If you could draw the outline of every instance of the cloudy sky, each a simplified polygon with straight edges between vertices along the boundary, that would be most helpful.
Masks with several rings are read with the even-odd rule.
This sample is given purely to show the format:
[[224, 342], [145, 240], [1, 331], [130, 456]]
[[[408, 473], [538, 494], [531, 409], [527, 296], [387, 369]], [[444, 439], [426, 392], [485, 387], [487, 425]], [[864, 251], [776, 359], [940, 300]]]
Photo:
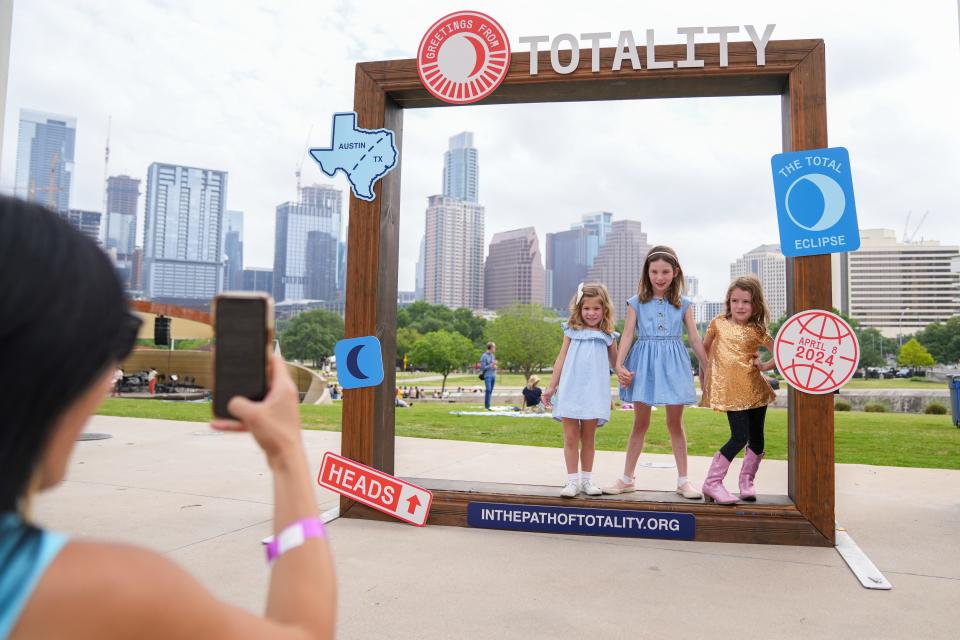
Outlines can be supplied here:
[[[107, 118], [112, 117], [110, 174], [126, 173], [144, 180], [149, 163], [160, 161], [229, 171], [228, 208], [245, 211], [245, 261], [248, 266], [271, 266], [276, 204], [296, 197], [295, 169], [302, 162], [304, 183], [331, 183], [304, 154], [305, 146], [329, 145], [332, 112], [352, 109], [354, 68], [356, 62], [413, 57], [424, 31], [439, 17], [465, 7], [489, 13], [505, 27], [515, 51], [527, 50], [517, 40], [524, 35], [655, 29], [657, 44], [682, 44], [676, 27], [734, 25], [763, 25], [776, 23], [773, 39], [822, 38], [826, 41], [829, 142], [850, 149], [860, 227], [888, 227], [902, 234], [907, 213], [930, 213], [917, 236], [960, 245], [960, 122], [960, 35], [957, 0], [914, 2], [602, 2], [335, 2], [172, 0], [15, 0], [0, 190], [12, 191], [19, 108], [39, 109], [78, 117], [78, 131], [72, 207], [101, 210]], [[473, 130], [480, 157], [480, 201], [486, 208], [486, 236], [532, 223], [540, 236], [567, 228], [584, 213], [602, 210], [643, 222], [651, 242], [676, 247], [687, 272], [699, 276], [707, 298], [722, 296], [732, 260], [758, 244], [778, 241], [769, 158], [781, 150], [779, 97], [764, 97], [424, 109], [405, 112], [402, 185], [400, 289], [412, 289], [427, 196], [441, 191], [442, 159], [449, 135]], [[345, 178], [331, 180], [347, 192]]]

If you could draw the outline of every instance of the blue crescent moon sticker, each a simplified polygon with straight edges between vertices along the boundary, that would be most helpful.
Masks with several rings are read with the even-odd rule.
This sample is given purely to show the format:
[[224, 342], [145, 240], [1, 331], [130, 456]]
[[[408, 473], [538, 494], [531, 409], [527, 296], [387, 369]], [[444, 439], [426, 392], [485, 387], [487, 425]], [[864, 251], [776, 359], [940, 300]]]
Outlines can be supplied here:
[[364, 337], [345, 339], [338, 342], [334, 349], [336, 361], [338, 383], [345, 389], [359, 388], [379, 385], [383, 380], [384, 375], [382, 351], [379, 341], [375, 336], [364, 336]]

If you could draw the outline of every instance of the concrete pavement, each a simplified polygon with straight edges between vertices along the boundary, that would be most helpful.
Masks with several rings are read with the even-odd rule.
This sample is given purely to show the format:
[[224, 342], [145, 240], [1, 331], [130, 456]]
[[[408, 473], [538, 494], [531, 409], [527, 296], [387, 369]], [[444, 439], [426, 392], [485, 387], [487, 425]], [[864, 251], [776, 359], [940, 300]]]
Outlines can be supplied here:
[[[337, 519], [329, 527], [339, 577], [339, 638], [595, 638], [693, 638], [737, 636], [747, 638], [956, 638], [960, 625], [960, 471], [838, 465], [837, 518], [895, 587], [887, 592], [864, 590], [834, 549], [685, 542], [522, 533]], [[112, 434], [112, 439], [78, 442], [66, 483], [35, 500], [38, 522], [78, 535], [136, 543], [171, 556], [224, 600], [262, 612], [269, 575], [259, 541], [271, 533], [272, 489], [264, 458], [248, 435], [212, 434], [204, 424], [95, 416], [87, 430]], [[560, 450], [477, 443], [397, 438], [397, 473], [404, 476], [559, 485], [564, 473]], [[762, 493], [786, 493], [786, 462], [768, 461], [762, 467], [757, 482]], [[339, 451], [339, 433], [304, 432], [311, 463], [316, 469], [325, 450]], [[674, 468], [640, 468], [637, 481], [646, 488], [668, 489], [676, 477]], [[594, 472], [603, 484], [621, 471], [622, 453], [600, 452]], [[691, 458], [690, 477], [699, 484], [709, 463], [707, 458]], [[317, 504], [322, 511], [337, 505], [337, 496], [316, 486]], [[645, 454], [640, 462], [670, 463], [671, 456]]]

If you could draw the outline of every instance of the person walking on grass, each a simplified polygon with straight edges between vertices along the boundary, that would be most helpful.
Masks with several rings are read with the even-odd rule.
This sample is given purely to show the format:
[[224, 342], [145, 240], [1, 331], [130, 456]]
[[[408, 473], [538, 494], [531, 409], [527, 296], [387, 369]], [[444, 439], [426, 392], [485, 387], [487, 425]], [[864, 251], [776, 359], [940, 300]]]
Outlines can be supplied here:
[[495, 355], [496, 347], [495, 342], [488, 342], [486, 346], [486, 351], [482, 355], [480, 361], [481, 376], [485, 385], [484, 405], [486, 410], [491, 411], [491, 405], [492, 395], [496, 380], [497, 363]]

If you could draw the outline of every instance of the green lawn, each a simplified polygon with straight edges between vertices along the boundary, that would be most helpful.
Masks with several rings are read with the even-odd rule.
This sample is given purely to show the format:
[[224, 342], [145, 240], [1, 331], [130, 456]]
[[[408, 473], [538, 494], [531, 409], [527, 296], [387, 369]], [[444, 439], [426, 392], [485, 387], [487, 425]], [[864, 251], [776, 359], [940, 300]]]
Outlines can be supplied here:
[[[947, 389], [946, 382], [918, 381], [897, 378], [893, 379], [855, 379], [848, 382], [845, 389]], [[423, 372], [397, 372], [397, 381], [399, 386], [407, 386], [411, 384], [429, 388], [439, 388], [441, 384], [440, 379], [423, 382], [407, 383], [408, 380], [436, 376], [440, 374]], [[469, 388], [482, 387], [483, 383], [474, 374], [451, 374], [447, 379], [447, 387], [453, 387], [464, 386]], [[504, 387], [525, 387], [526, 381], [522, 374], [508, 373], [498, 374], [497, 381], [497, 386]], [[546, 387], [549, 383], [551, 372], [537, 373], [541, 380], [541, 386]], [[611, 386], [616, 386], [616, 376], [611, 376]], [[699, 387], [699, 380], [695, 377], [695, 384]]]
[[[837, 412], [836, 417], [836, 462], [908, 467], [960, 469], [960, 430], [953, 426], [950, 416], [849, 412]], [[481, 405], [417, 403], [413, 408], [396, 410], [396, 435], [403, 436], [551, 447], [562, 448], [561, 429], [552, 419], [521, 419], [478, 416], [452, 416], [448, 411], [475, 408]], [[98, 414], [176, 420], [207, 421], [210, 415], [210, 404], [109, 398], [100, 408]], [[726, 441], [729, 433], [724, 414], [703, 409], [689, 409], [684, 413], [690, 454], [709, 456]], [[624, 451], [630, 430], [633, 412], [613, 411], [610, 423], [598, 430], [597, 445], [600, 450]], [[326, 406], [305, 405], [300, 408], [305, 428], [340, 431], [341, 404]], [[786, 459], [786, 410], [770, 409], [767, 415], [767, 454], [774, 459]], [[654, 411], [652, 425], [647, 437], [645, 450], [654, 453], [670, 453], [669, 442], [664, 422], [665, 411]]]

